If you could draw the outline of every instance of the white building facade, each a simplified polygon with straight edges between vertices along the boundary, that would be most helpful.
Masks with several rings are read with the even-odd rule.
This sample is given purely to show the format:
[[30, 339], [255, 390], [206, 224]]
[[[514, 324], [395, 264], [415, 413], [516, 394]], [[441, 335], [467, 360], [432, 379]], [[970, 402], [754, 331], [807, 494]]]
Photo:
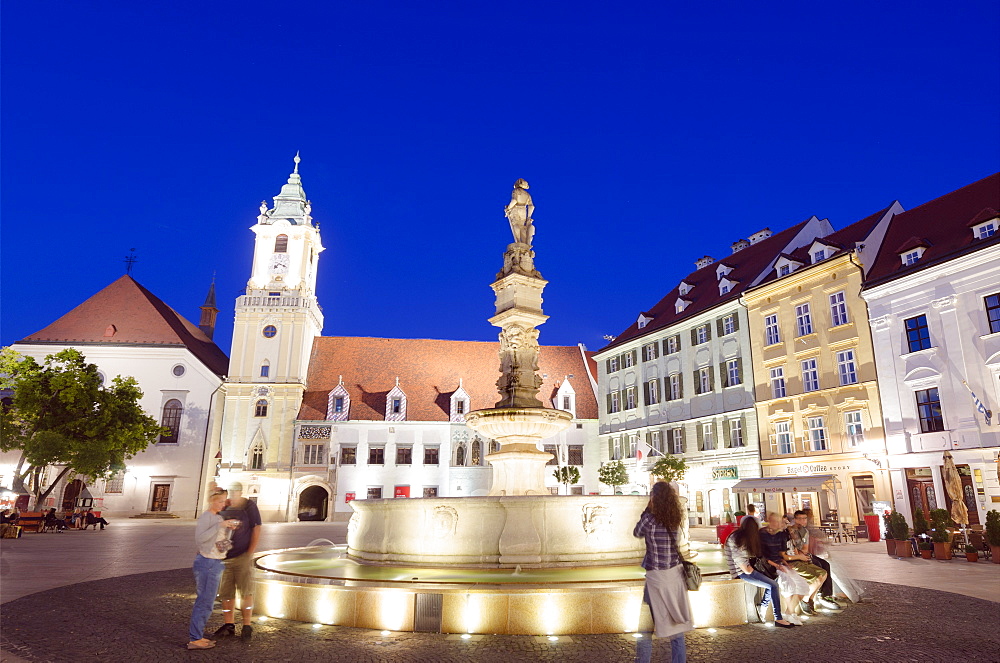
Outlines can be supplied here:
[[972, 524], [985, 524], [985, 512], [1000, 507], [1000, 484], [998, 480], [998, 452], [1000, 448], [1000, 286], [1000, 217], [1000, 176], [995, 175], [895, 217], [862, 296], [868, 303], [885, 427], [894, 507], [912, 523], [914, 509], [950, 508], [941, 473], [944, 451], [950, 451], [962, 477], [964, 498]]

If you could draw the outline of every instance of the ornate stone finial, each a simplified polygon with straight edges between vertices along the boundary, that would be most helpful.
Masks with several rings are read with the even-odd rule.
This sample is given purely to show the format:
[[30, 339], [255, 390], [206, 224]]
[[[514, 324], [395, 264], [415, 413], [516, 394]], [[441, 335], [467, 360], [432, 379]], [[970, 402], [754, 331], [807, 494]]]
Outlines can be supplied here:
[[294, 166], [293, 174], [298, 174], [298, 167], [301, 160], [299, 151], [297, 151], [295, 157], [293, 158]]
[[400, 377], [396, 376], [395, 381], [395, 385], [398, 389], [399, 385], [399, 378]]
[[267, 204], [265, 200], [262, 200], [259, 209], [262, 215], [266, 214], [268, 210], [268, 208]]
[[341, 386], [343, 383], [342, 375], [339, 375], [338, 378], [338, 386]]

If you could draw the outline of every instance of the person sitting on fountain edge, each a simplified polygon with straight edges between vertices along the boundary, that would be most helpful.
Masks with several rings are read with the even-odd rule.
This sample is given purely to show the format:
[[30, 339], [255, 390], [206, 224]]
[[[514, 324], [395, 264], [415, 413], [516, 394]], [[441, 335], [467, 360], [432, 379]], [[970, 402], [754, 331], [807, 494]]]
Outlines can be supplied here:
[[241, 637], [248, 641], [252, 636], [252, 618], [254, 582], [252, 574], [252, 559], [260, 537], [261, 519], [257, 505], [252, 501], [242, 496], [243, 485], [235, 481], [229, 488], [229, 498], [224, 509], [220, 515], [227, 520], [240, 520], [240, 525], [232, 532], [232, 548], [227, 552], [219, 590], [219, 598], [222, 603], [224, 623], [213, 635], [222, 637], [235, 635], [235, 601], [237, 589], [240, 595], [240, 602], [242, 617]]

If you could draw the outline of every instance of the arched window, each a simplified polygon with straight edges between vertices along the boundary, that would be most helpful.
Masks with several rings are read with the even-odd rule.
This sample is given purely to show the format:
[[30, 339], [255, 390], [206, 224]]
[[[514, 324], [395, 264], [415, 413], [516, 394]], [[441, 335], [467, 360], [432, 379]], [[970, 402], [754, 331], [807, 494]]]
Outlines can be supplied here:
[[275, 240], [274, 253], [286, 253], [287, 251], [288, 239], [287, 235], [282, 234], [277, 236]]
[[492, 439], [489, 444], [489, 453], [494, 454], [492, 453], [497, 453], [500, 451], [500, 447], [499, 443]]
[[180, 424], [183, 412], [183, 407], [180, 401], [176, 399], [171, 399], [164, 404], [162, 412], [161, 425], [168, 429], [169, 433], [161, 434], [159, 441], [161, 443], [179, 443]]
[[477, 439], [472, 442], [471, 451], [471, 466], [479, 466], [482, 462], [481, 453], [482, 443]]
[[264, 465], [264, 454], [263, 445], [258, 441], [251, 449], [249, 453], [249, 468], [252, 470], [262, 470]]
[[255, 411], [255, 417], [266, 417], [268, 412], [268, 403], [266, 399], [261, 399], [256, 402]]
[[456, 466], [464, 466], [465, 464], [466, 452], [464, 443], [459, 443], [456, 448], [455, 463]]

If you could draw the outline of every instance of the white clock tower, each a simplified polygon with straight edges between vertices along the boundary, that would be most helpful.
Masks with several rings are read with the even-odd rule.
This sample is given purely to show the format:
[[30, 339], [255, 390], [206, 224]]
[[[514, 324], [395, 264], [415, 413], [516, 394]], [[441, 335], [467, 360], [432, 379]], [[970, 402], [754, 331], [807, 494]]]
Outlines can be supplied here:
[[303, 189], [298, 169], [300, 160], [298, 153], [294, 159], [295, 167], [270, 209], [264, 201], [252, 230], [256, 239], [251, 274], [245, 294], [237, 297], [229, 376], [223, 388], [225, 399], [219, 450], [212, 464], [222, 486], [241, 481], [246, 496], [256, 498], [263, 520], [287, 520], [289, 474], [292, 458], [294, 423], [302, 401], [313, 340], [322, 333], [323, 317], [316, 300], [316, 278], [319, 255], [323, 250], [318, 226], [313, 223], [310, 204]]

